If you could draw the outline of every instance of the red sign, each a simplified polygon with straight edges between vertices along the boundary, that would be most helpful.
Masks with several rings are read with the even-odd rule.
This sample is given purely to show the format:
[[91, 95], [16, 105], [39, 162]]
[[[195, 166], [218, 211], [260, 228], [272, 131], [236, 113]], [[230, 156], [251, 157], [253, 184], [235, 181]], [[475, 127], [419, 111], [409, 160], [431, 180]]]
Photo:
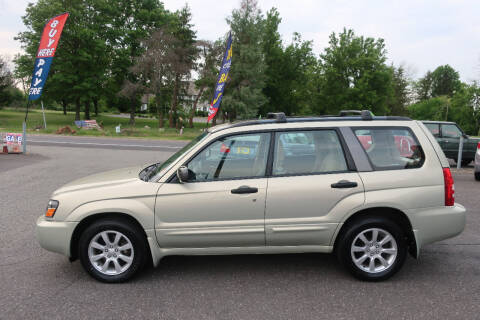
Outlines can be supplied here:
[[53, 57], [59, 41], [63, 28], [68, 17], [69, 13], [64, 13], [49, 20], [45, 26], [41, 39], [37, 54], [37, 58], [48, 57]]
[[64, 26], [69, 14], [67, 12], [54, 17], [48, 21], [44, 28], [42, 35], [35, 62], [33, 75], [29, 93], [29, 100], [36, 100], [41, 96], [49, 71], [61, 34]]

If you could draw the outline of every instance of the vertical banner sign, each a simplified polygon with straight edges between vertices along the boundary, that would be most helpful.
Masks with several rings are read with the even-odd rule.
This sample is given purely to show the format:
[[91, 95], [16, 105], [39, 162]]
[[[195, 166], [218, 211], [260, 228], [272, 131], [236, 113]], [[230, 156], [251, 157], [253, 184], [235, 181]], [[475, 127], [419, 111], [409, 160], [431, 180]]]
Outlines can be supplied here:
[[45, 26], [42, 35], [36, 58], [34, 68], [31, 85], [29, 92], [29, 100], [36, 100], [40, 97], [47, 78], [50, 67], [65, 23], [68, 17], [69, 13], [64, 13], [50, 19]]
[[215, 88], [214, 95], [211, 105], [210, 105], [207, 122], [213, 119], [218, 111], [221, 101], [224, 89], [225, 84], [227, 79], [231, 64], [232, 52], [232, 38], [230, 33], [228, 38], [226, 51], [224, 55], [220, 72]]

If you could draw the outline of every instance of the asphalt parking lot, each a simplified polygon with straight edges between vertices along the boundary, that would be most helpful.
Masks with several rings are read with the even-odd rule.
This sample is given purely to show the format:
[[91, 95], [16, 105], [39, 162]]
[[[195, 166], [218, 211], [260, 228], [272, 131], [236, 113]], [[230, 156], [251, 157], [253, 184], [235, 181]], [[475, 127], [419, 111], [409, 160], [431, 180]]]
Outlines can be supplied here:
[[[157, 269], [149, 268], [128, 284], [109, 285], [97, 282], [86, 274], [78, 261], [71, 263], [64, 257], [39, 248], [34, 236], [35, 221], [44, 211], [51, 192], [68, 181], [96, 172], [164, 160], [175, 150], [167, 148], [128, 150], [110, 146], [91, 148], [46, 144], [29, 146], [30, 155], [0, 155], [0, 277], [0, 319], [191, 319], [480, 319], [480, 183], [473, 179], [472, 167], [454, 172], [456, 199], [468, 209], [466, 229], [460, 236], [425, 247], [418, 260], [409, 257], [403, 269], [391, 280], [380, 283], [369, 283], [357, 281], [341, 269], [334, 256], [323, 254], [267, 255], [191, 257], [166, 257]], [[170, 142], [164, 145], [180, 147], [183, 143]]]

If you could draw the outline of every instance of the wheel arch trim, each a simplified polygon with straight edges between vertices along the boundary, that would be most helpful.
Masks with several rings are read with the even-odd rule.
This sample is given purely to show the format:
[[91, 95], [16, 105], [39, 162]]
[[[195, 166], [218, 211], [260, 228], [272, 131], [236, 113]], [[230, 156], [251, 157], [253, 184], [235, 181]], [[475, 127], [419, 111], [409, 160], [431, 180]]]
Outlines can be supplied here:
[[397, 208], [389, 206], [374, 206], [370, 207], [365, 207], [350, 214], [345, 216], [343, 219], [338, 225], [331, 240], [330, 244], [334, 249], [338, 247], [337, 245], [342, 235], [347, 229], [349, 225], [358, 219], [369, 216], [374, 216], [386, 218], [392, 220], [400, 226], [404, 231], [407, 238], [408, 252], [415, 258], [417, 258], [419, 253], [418, 246], [418, 240], [408, 216], [405, 212]]

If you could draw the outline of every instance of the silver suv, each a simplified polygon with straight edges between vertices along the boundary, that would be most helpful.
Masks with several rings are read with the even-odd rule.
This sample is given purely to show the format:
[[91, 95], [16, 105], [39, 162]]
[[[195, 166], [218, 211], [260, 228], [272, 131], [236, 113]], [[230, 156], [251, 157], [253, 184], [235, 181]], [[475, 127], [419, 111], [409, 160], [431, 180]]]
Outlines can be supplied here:
[[343, 265], [357, 278], [376, 281], [386, 279], [400, 270], [408, 252], [416, 258], [425, 244], [459, 235], [465, 227], [465, 208], [454, 201], [454, 184], [447, 159], [430, 131], [420, 122], [401, 117], [375, 117], [369, 111], [343, 112], [337, 117], [288, 118], [282, 113], [270, 114], [268, 120], [246, 121], [212, 127], [164, 162], [142, 167], [117, 170], [89, 176], [65, 185], [53, 193], [46, 212], [37, 221], [37, 238], [43, 248], [80, 260], [88, 273], [102, 282], [120, 282], [129, 279], [149, 261], [156, 266], [166, 255], [197, 255], [310, 252], [335, 253]]

